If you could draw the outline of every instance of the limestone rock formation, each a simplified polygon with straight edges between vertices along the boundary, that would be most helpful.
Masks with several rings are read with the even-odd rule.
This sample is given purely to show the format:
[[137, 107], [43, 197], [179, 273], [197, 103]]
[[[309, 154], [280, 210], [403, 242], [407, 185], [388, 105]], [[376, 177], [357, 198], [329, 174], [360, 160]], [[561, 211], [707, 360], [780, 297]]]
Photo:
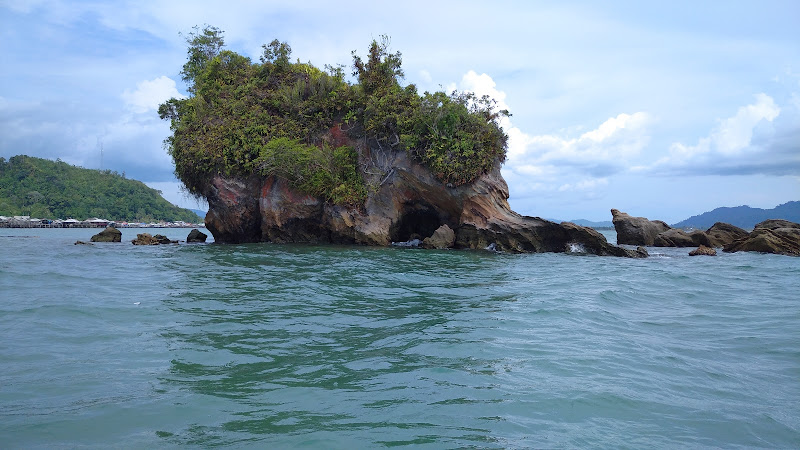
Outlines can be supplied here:
[[197, 229], [192, 229], [188, 235], [186, 241], [188, 243], [206, 242], [207, 236], [206, 234], [201, 232]]
[[[384, 172], [370, 181], [372, 188], [363, 207], [353, 208], [338, 206], [293, 190], [285, 180], [275, 177], [251, 177], [247, 179], [216, 176], [210, 181], [204, 192], [209, 204], [206, 226], [218, 243], [271, 242], [298, 242], [354, 244], [387, 246], [394, 242], [407, 242], [415, 235], [422, 239], [429, 238], [444, 225], [454, 231], [454, 248], [486, 249], [491, 243], [498, 251], [517, 252], [564, 252], [568, 243], [580, 243], [590, 254], [635, 257], [643, 257], [642, 253], [611, 245], [598, 231], [569, 223], [558, 224], [539, 218], [522, 216], [512, 211], [508, 203], [508, 188], [500, 173], [499, 165], [471, 183], [454, 187], [442, 183], [425, 167], [411, 160], [403, 150], [391, 153]], [[363, 151], [362, 158], [369, 158], [369, 151]]]
[[678, 229], [670, 229], [661, 233], [660, 233], [655, 237], [653, 245], [657, 247], [692, 247], [697, 245], [689, 234], [682, 230]]
[[724, 252], [752, 251], [755, 252], [772, 253], [794, 256], [800, 256], [800, 224], [784, 220], [773, 219], [762, 222], [756, 225], [753, 231], [743, 238], [739, 239], [724, 247]]
[[716, 250], [714, 248], [708, 247], [704, 245], [700, 245], [698, 248], [689, 252], [689, 256], [696, 256], [701, 255], [712, 256], [716, 256], [717, 254]]
[[645, 246], [654, 246], [656, 238], [659, 234], [671, 229], [671, 227], [664, 222], [659, 220], [651, 221], [643, 217], [634, 217], [627, 214], [616, 209], [611, 210], [613, 224], [617, 233], [617, 244], [623, 244]]
[[91, 237], [90, 242], [121, 242], [121, 232], [114, 227], [108, 227], [99, 233]]
[[422, 243], [425, 248], [441, 249], [452, 248], [455, 243], [456, 238], [455, 233], [448, 225], [444, 224], [437, 228], [431, 236], [424, 239]]
[[722, 222], [717, 222], [705, 232], [709, 240], [710, 245], [706, 244], [712, 247], [722, 248], [739, 239], [745, 238], [748, 234], [748, 232], [736, 226]]
[[710, 240], [704, 231], [700, 230], [694, 230], [688, 233], [682, 229], [672, 228], [668, 230], [658, 234], [654, 241], [654, 246], [659, 247], [692, 247], [702, 245], [711, 246]]

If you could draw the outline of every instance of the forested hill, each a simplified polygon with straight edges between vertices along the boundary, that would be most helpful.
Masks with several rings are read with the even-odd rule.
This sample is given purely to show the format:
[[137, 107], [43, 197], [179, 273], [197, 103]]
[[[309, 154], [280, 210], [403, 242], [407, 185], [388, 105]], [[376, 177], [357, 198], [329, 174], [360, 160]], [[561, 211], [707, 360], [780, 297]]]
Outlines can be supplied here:
[[800, 222], [800, 201], [791, 201], [770, 209], [752, 208], [748, 206], [726, 207], [721, 207], [687, 219], [672, 225], [680, 228], [692, 227], [700, 229], [707, 229], [717, 222], [723, 222], [747, 229], [752, 229], [756, 224], [768, 219], [782, 219], [794, 222]]
[[74, 218], [80, 220], [96, 217], [118, 221], [182, 221], [194, 223], [203, 221], [194, 212], [173, 205], [163, 198], [157, 190], [148, 187], [140, 181], [128, 179], [118, 173], [108, 170], [103, 171], [79, 168], [60, 161], [54, 161], [21, 155], [6, 160], [0, 157], [0, 214], [5, 216], [24, 215], [47, 219], [59, 219]]

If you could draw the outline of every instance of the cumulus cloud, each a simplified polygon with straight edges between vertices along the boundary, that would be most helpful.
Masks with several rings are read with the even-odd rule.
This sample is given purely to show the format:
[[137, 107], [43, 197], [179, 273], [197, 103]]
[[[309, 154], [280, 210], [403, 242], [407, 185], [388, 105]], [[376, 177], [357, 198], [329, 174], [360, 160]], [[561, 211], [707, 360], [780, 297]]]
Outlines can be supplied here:
[[[553, 134], [533, 135], [526, 133], [512, 123], [511, 119], [505, 117], [500, 124], [509, 135], [508, 168], [532, 175], [542, 173], [546, 166], [556, 165], [578, 167], [593, 175], [608, 175], [624, 169], [629, 159], [639, 154], [649, 141], [649, 137], [647, 128], [652, 119], [646, 112], [636, 112], [632, 114], [623, 113], [608, 119], [594, 129], [576, 136], [569, 136]], [[511, 109], [506, 102], [506, 94], [502, 91], [498, 90], [494, 81], [489, 75], [469, 71], [462, 79], [458, 87], [462, 90], [474, 92], [478, 95], [488, 95], [496, 100], [500, 109]]]
[[518, 166], [534, 166], [553, 165], [575, 167], [595, 176], [606, 176], [626, 169], [630, 159], [639, 154], [649, 141], [647, 126], [651, 119], [644, 111], [631, 114], [623, 113], [608, 119], [594, 129], [576, 136], [567, 136], [554, 134], [540, 135], [528, 135], [517, 129], [508, 130], [511, 142], [509, 150], [509, 165], [513, 167]]
[[661, 174], [696, 174], [732, 175], [755, 174], [780, 175], [800, 175], [800, 109], [793, 95], [783, 107], [779, 106], [772, 97], [763, 93], [755, 95], [754, 103], [738, 108], [735, 115], [718, 121], [717, 126], [693, 145], [676, 142], [669, 147], [669, 154], [656, 161], [652, 166], [638, 169]]
[[137, 83], [135, 90], [126, 89], [122, 94], [122, 98], [125, 103], [127, 108], [136, 113], [145, 113], [157, 110], [158, 105], [171, 98], [183, 98], [183, 96], [178, 92], [175, 81], [166, 76], [161, 76], [151, 80], [145, 80]]
[[[580, 133], [543, 134], [537, 135], [527, 133], [513, 124], [511, 118], [503, 118], [501, 125], [509, 137], [507, 160], [502, 172], [516, 198], [545, 193], [553, 194], [568, 192], [577, 192], [584, 196], [596, 197], [596, 192], [609, 184], [608, 177], [628, 169], [631, 160], [639, 155], [650, 139], [648, 128], [653, 119], [645, 112], [635, 112], [631, 114], [623, 113], [609, 118], [594, 129]], [[513, 111], [506, 102], [506, 94], [497, 88], [496, 82], [487, 74], [478, 74], [474, 71], [469, 71], [462, 78], [459, 84], [452, 84], [447, 88], [473, 92], [480, 96], [488, 95], [496, 100], [498, 108]]]

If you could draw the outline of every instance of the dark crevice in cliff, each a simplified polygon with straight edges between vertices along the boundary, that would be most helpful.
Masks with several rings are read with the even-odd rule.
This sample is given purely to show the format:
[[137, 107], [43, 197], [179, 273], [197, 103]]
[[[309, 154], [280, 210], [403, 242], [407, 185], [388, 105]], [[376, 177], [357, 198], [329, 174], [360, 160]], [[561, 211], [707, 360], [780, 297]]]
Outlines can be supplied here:
[[405, 204], [400, 212], [399, 218], [392, 226], [389, 231], [391, 241], [396, 242], [403, 242], [415, 239], [423, 239], [430, 236], [444, 223], [441, 219], [439, 213], [429, 204], [423, 202], [421, 203], [415, 203]]

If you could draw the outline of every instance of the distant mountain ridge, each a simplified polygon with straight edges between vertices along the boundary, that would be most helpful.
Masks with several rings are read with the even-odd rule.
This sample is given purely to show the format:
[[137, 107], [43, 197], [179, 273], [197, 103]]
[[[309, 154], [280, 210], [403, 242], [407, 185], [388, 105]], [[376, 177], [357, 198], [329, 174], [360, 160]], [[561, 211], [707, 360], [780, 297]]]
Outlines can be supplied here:
[[688, 228], [707, 229], [717, 222], [724, 222], [745, 229], [751, 229], [757, 224], [768, 219], [782, 219], [800, 223], [800, 201], [791, 201], [769, 209], [753, 208], [748, 206], [726, 207], [721, 207], [689, 218], [671, 225], [677, 228]]
[[163, 198], [160, 191], [150, 188], [140, 181], [129, 179], [113, 171], [87, 169], [70, 165], [61, 161], [55, 161], [22, 155], [17, 155], [8, 159], [0, 158], [0, 216], [30, 216], [42, 219], [73, 219], [84, 220], [94, 217], [117, 221], [140, 222], [166, 221], [171, 222], [181, 221], [195, 223], [203, 221], [194, 212], [174, 205]]
[[203, 218], [206, 216], [207, 212], [207, 210], [193, 209], [190, 208], [189, 210], [195, 213], [198, 217]]

